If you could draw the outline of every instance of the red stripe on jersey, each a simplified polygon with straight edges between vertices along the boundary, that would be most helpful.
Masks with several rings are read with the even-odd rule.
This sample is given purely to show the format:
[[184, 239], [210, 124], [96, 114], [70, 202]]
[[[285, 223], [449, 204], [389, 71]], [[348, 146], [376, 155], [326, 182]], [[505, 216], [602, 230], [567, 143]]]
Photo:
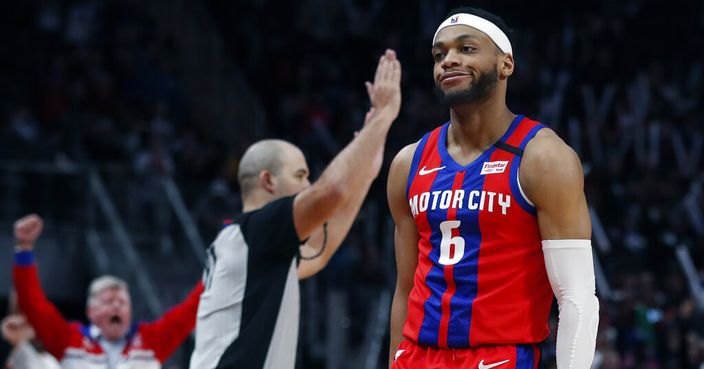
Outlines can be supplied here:
[[533, 346], [534, 358], [534, 362], [533, 369], [538, 369], [542, 358], [541, 357], [541, 352], [539, 347], [537, 346], [539, 345], [535, 345]]
[[[539, 123], [535, 121], [531, 120], [527, 118], [523, 118], [514, 131], [507, 139], [506, 137], [505, 143], [512, 146], [518, 147], [531, 129], [535, 127]], [[507, 157], [512, 157], [512, 154]], [[499, 151], [504, 151], [502, 150], [496, 150]]]
[[[441, 303], [441, 316], [438, 343], [439, 347], [447, 347], [449, 343], [447, 343], [450, 315], [450, 302], [455, 292], [456, 288], [454, 280], [454, 265], [446, 265], [444, 268], [444, 275], [447, 286], [447, 290], [443, 293]], [[456, 173], [452, 187], [453, 194], [455, 190], [462, 189], [465, 171]], [[457, 209], [451, 206], [448, 210], [447, 216], [447, 220], [456, 220]], [[457, 237], [460, 233], [459, 227], [452, 229], [452, 237]], [[454, 257], [455, 247], [452, 245], [449, 256], [451, 259]]]
[[[408, 317], [419, 317], [415, 319], [407, 319], [403, 331], [403, 335], [417, 342], [424, 316], [423, 304], [432, 294], [425, 282], [426, 277], [433, 266], [429, 255], [432, 250], [432, 245], [429, 240], [430, 239], [431, 229], [427, 219], [427, 212], [422, 212], [417, 215], [416, 222], [419, 234], [418, 257], [417, 267], [414, 276], [414, 286], [409, 294], [408, 305]], [[417, 170], [421, 170], [424, 166], [437, 167], [441, 165], [441, 159], [437, 149], [441, 126], [432, 132], [427, 141], [422, 154], [420, 162], [424, 165]], [[416, 173], [410, 189], [408, 198], [420, 193], [429, 191], [438, 173], [436, 171], [422, 176]]]

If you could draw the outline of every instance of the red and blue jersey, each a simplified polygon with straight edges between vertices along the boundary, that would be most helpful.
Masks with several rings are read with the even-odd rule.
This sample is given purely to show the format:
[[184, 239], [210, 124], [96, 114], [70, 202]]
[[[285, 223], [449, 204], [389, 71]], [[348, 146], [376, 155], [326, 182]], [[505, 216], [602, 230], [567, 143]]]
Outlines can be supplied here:
[[544, 125], [519, 115], [513, 121], [507, 131], [499, 141], [466, 166], [456, 163], [448, 154], [446, 146], [449, 122], [426, 134], [419, 143], [414, 155], [409, 175], [407, 193], [409, 203], [419, 233], [418, 262], [408, 303], [408, 315], [403, 332], [405, 337], [421, 345], [444, 348], [464, 348], [490, 344], [531, 344], [544, 340], [549, 334], [547, 322], [553, 298], [545, 268], [535, 208], [522, 192], [518, 179], [521, 156], [526, 145]]

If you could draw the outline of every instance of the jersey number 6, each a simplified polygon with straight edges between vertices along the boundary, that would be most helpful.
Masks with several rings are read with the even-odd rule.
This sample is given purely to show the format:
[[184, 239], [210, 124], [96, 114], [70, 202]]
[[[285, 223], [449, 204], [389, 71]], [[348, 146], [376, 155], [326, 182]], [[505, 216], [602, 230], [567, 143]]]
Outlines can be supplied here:
[[[439, 227], [441, 232], [442, 238], [440, 246], [440, 256], [438, 262], [444, 265], [453, 265], [459, 262], [464, 254], [465, 248], [465, 240], [460, 236], [452, 237], [452, 230], [460, 227], [461, 222], [458, 220], [447, 220], [440, 223]], [[454, 253], [451, 258], [451, 245], [454, 245]]]

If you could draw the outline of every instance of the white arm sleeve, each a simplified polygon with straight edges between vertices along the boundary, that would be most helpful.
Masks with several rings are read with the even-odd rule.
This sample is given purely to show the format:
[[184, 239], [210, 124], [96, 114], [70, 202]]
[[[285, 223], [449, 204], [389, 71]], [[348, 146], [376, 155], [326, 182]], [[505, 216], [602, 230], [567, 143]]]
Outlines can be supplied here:
[[599, 302], [595, 294], [595, 278], [591, 244], [591, 240], [543, 240], [542, 245], [546, 269], [550, 284], [558, 302], [559, 309], [556, 356], [558, 369], [590, 369], [594, 354], [599, 317]]

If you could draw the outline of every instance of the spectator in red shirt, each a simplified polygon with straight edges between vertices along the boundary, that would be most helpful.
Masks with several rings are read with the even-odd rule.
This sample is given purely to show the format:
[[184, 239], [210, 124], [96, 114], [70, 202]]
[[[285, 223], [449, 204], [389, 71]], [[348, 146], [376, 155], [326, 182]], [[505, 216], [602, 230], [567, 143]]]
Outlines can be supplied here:
[[42, 232], [43, 222], [38, 215], [29, 215], [17, 221], [14, 227], [16, 242], [16, 249], [13, 276], [19, 304], [47, 351], [59, 359], [63, 369], [158, 369], [177, 348], [194, 328], [197, 308], [203, 287], [200, 281], [186, 299], [156, 321], [147, 323], [133, 323], [130, 295], [126, 283], [117, 277], [103, 276], [93, 281], [90, 286], [86, 310], [90, 325], [66, 321], [52, 303], [48, 301], [41, 287], [33, 252], [35, 242]]

